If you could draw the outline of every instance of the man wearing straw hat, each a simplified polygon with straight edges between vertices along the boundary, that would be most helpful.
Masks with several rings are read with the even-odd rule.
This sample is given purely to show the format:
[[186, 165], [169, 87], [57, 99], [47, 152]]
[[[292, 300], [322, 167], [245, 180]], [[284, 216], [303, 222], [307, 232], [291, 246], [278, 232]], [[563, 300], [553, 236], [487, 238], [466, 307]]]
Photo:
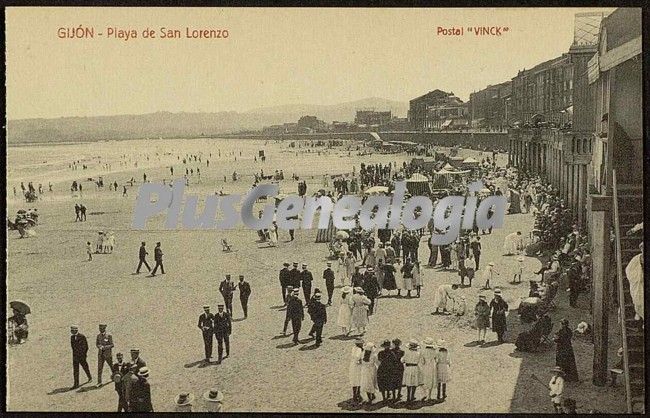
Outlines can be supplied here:
[[282, 296], [284, 305], [286, 306], [287, 298], [288, 296], [287, 291], [287, 287], [289, 284], [289, 268], [288, 268], [290, 264], [288, 262], [284, 262], [282, 268], [279, 273], [279, 279], [282, 291]]
[[299, 297], [299, 289], [293, 289], [293, 296], [288, 300], [287, 307], [287, 317], [291, 322], [293, 334], [293, 343], [298, 345], [299, 341], [299, 334], [301, 327], [302, 321], [304, 317], [304, 313], [303, 304]]
[[213, 323], [214, 315], [210, 313], [210, 309], [209, 305], [204, 305], [203, 308], [204, 312], [199, 316], [197, 327], [202, 331], [203, 340], [204, 342], [205, 362], [208, 363], [212, 355], [212, 350], [213, 344], [212, 340], [213, 332]]
[[203, 398], [206, 402], [207, 412], [224, 412], [224, 408], [223, 404], [224, 396], [222, 392], [216, 388], [211, 388], [203, 394]]
[[321, 293], [317, 291], [314, 295], [309, 308], [309, 313], [312, 320], [313, 324], [310, 335], [315, 337], [315, 345], [319, 347], [322, 343], [322, 334], [323, 328], [327, 320], [327, 312], [326, 307], [321, 301]]
[[118, 395], [118, 407], [117, 412], [128, 412], [128, 404], [125, 395], [124, 387], [124, 383], [125, 377], [129, 371], [130, 367], [129, 363], [123, 361], [123, 353], [117, 353], [116, 358], [117, 362], [113, 364], [112, 369], [112, 379], [115, 384], [115, 390]]
[[335, 283], [335, 276], [334, 272], [331, 267], [333, 262], [329, 261], [328, 260], [326, 269], [323, 272], [323, 279], [325, 280], [325, 284], [328, 295], [327, 306], [331, 306]]
[[561, 404], [562, 404], [562, 397], [564, 386], [564, 371], [558, 366], [551, 369], [552, 377], [548, 385], [550, 398], [556, 413], [561, 413], [563, 412]]
[[500, 343], [504, 342], [504, 334], [507, 330], [506, 313], [508, 310], [508, 305], [502, 297], [501, 289], [497, 288], [494, 291], [494, 297], [490, 304], [490, 308], [492, 312], [492, 330], [497, 334], [498, 340]]
[[106, 332], [107, 324], [99, 324], [99, 333], [96, 338], [96, 345], [98, 349], [98, 366], [97, 379], [98, 377], [97, 387], [101, 386], [102, 382], [102, 376], [104, 362], [108, 364], [110, 370], [113, 364], [112, 359], [112, 349], [114, 346], [112, 336]]
[[132, 384], [130, 392], [130, 398], [129, 400], [130, 412], [154, 412], [151, 400], [150, 384], [148, 383], [149, 371], [148, 367], [141, 367], [138, 372], [138, 380]]
[[87, 361], [87, 357], [88, 345], [86, 337], [82, 334], [78, 332], [78, 326], [74, 325], [70, 326], [71, 334], [71, 345], [73, 357], [73, 371], [74, 383], [72, 389], [75, 389], [79, 387], [79, 365], [83, 368], [88, 378], [88, 382], [92, 382], [92, 378]]
[[218, 364], [220, 364], [223, 358], [223, 347], [225, 341], [225, 347], [226, 353], [225, 357], [229, 357], [229, 352], [230, 348], [229, 339], [232, 329], [231, 317], [228, 312], [224, 312], [224, 304], [218, 304], [218, 312], [213, 316], [214, 334], [218, 344]]

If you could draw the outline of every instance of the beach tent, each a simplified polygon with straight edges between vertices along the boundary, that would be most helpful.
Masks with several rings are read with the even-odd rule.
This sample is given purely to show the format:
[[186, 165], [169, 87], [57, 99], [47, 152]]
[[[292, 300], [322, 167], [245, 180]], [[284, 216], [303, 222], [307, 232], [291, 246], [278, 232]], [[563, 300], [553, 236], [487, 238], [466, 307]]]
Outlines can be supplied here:
[[429, 179], [425, 175], [418, 173], [414, 173], [411, 178], [407, 179], [407, 184], [406, 184], [408, 192], [412, 195], [418, 196], [427, 195], [431, 192], [429, 185]]
[[433, 184], [433, 188], [445, 188], [450, 187], [453, 182], [459, 179], [464, 175], [469, 174], [472, 170], [455, 170], [450, 166], [451, 170], [447, 169], [447, 165], [435, 173]]
[[471, 169], [476, 168], [480, 165], [479, 161], [471, 157], [468, 157], [462, 161], [462, 167], [466, 169]]
[[318, 229], [316, 238], [315, 243], [327, 243], [331, 242], [333, 238], [337, 231], [333, 223], [333, 217], [330, 217], [328, 227], [327, 229]]

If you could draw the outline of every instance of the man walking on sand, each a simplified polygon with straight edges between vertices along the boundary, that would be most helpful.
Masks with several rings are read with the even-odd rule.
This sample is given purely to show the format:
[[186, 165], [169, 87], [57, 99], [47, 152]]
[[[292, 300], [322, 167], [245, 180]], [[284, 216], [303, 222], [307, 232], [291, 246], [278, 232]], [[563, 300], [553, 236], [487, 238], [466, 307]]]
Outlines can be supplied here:
[[141, 245], [139, 251], [139, 262], [136, 270], [136, 274], [139, 274], [142, 266], [144, 263], [144, 265], [150, 273], [151, 269], [146, 260], [146, 255], [147, 257], [148, 253], [146, 250], [146, 243], [141, 241]]
[[99, 324], [99, 333], [96, 338], [96, 345], [98, 349], [98, 358], [97, 387], [101, 386], [102, 382], [102, 375], [104, 362], [108, 364], [110, 371], [113, 365], [112, 358], [112, 349], [114, 346], [112, 336], [106, 332], [107, 324]]
[[151, 276], [155, 276], [157, 270], [159, 266], [161, 270], [161, 274], [165, 274], [165, 273], [162, 261], [163, 257], [163, 253], [161, 247], [161, 242], [157, 242], [154, 252], [155, 265], [152, 272], [151, 271]]

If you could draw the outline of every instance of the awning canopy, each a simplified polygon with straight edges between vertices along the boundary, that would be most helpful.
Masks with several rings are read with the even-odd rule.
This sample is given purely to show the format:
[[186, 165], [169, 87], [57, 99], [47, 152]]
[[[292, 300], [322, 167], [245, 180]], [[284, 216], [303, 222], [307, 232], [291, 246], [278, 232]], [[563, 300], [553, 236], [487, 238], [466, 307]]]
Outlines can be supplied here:
[[429, 180], [426, 176], [420, 173], [415, 173], [406, 181], [409, 182], [428, 182]]
[[466, 163], [472, 164], [479, 163], [479, 161], [471, 157], [468, 157], [461, 162]]
[[444, 167], [443, 165], [443, 170], [447, 170], [447, 171], [451, 170], [452, 171], [456, 169], [450, 164], [448, 162], [447, 165], [446, 163]]
[[447, 119], [449, 120], [445, 120], [445, 122], [440, 126], [444, 127], [447, 127], [451, 125], [452, 121], [451, 119]]
[[439, 171], [435, 173], [438, 175], [452, 175], [450, 174], [458, 175], [467, 174], [471, 172], [471, 170], [451, 171], [444, 168]]

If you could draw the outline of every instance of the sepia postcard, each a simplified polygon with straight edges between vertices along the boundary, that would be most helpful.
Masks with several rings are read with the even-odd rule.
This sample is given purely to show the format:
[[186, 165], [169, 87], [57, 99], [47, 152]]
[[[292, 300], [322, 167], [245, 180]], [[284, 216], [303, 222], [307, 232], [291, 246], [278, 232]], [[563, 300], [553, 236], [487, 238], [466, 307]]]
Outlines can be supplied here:
[[6, 144], [6, 412], [65, 412], [476, 413], [645, 413], [644, 257], [644, 122], [643, 11], [642, 7], [390, 8], [287, 7], [12, 7], [5, 7]]

